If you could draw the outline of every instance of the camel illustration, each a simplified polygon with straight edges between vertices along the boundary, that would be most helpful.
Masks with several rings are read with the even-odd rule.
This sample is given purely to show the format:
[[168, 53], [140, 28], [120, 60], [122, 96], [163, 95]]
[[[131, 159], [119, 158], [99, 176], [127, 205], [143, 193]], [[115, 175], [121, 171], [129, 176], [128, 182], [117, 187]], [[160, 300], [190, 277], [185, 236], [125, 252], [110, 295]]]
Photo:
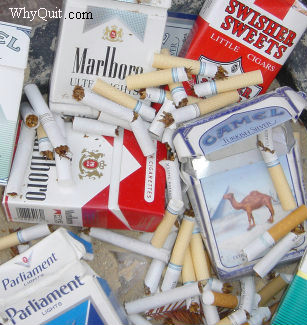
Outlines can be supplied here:
[[251, 191], [241, 202], [237, 202], [235, 198], [233, 193], [226, 193], [223, 197], [223, 199], [228, 199], [234, 209], [239, 210], [241, 209], [246, 211], [248, 218], [249, 226], [247, 230], [248, 230], [252, 229], [255, 225], [254, 217], [253, 216], [252, 212], [253, 210], [261, 208], [262, 206], [266, 206], [269, 210], [271, 214], [270, 218], [266, 221], [273, 223], [274, 211], [272, 204], [272, 200], [271, 196], [262, 193], [257, 191]]

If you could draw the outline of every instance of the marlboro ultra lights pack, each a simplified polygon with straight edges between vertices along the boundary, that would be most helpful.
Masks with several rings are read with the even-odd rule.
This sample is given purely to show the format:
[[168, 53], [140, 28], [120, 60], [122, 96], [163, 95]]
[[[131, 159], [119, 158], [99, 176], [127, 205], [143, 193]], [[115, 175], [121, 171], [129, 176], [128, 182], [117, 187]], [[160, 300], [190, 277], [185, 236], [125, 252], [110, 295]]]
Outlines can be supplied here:
[[3, 201], [8, 220], [16, 221], [90, 227], [92, 226], [115, 229], [126, 229], [144, 231], [154, 231], [164, 214], [165, 172], [159, 161], [166, 158], [166, 150], [163, 144], [157, 143], [156, 154], [145, 158], [132, 132], [121, 129], [117, 138], [109, 137], [85, 135], [72, 129], [72, 123], [65, 122], [68, 145], [72, 154], [71, 167], [73, 180], [71, 186], [66, 186], [59, 183], [57, 179], [56, 165], [54, 160], [47, 160], [39, 153], [37, 140], [35, 140], [33, 150], [25, 176], [21, 195], [13, 197], [5, 194]]
[[[205, 1], [191, 32], [180, 54], [190, 59], [195, 59], [204, 62], [213, 62], [223, 67], [229, 76], [255, 70], [261, 70], [264, 80], [263, 84], [240, 89], [241, 99], [247, 99], [266, 92], [269, 86], [287, 59], [307, 27], [306, 10], [299, 1], [292, 0], [288, 1], [275, 0], [271, 1], [261, 0], [247, 0], [243, 2], [235, 0], [222, 0], [218, 1]], [[207, 81], [199, 77], [195, 82]]]

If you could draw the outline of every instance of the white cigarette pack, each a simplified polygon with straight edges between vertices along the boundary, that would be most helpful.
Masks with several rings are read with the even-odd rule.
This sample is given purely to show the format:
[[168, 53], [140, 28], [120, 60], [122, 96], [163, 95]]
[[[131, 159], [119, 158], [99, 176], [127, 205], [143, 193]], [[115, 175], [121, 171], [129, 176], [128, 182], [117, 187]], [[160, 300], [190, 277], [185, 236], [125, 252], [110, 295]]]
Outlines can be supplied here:
[[[305, 196], [299, 150], [294, 140], [288, 119], [295, 118], [306, 102], [300, 100], [301, 96], [288, 88], [281, 88], [276, 91], [263, 95], [251, 100], [237, 104], [203, 118], [197, 119], [178, 128], [175, 135], [174, 142], [182, 162], [182, 173], [184, 180], [188, 187], [188, 195], [194, 210], [212, 261], [215, 266], [218, 276], [222, 279], [236, 278], [252, 272], [252, 268], [265, 253], [246, 264], [240, 251], [249, 243], [291, 212], [283, 210], [266, 165], [258, 148], [256, 135], [265, 129], [272, 128], [273, 134], [274, 146], [297, 206], [305, 203]], [[306, 246], [306, 242], [304, 238], [297, 246], [284, 256], [280, 263], [297, 260], [301, 256]], [[255, 226], [249, 227], [250, 211], [255, 221]], [[215, 147], [211, 149], [210, 144]]]
[[[64, 0], [63, 16], [60, 27], [54, 67], [52, 72], [49, 104], [51, 110], [65, 113], [78, 110], [79, 115], [91, 115], [82, 111], [83, 105], [75, 101], [72, 97], [73, 88], [77, 85], [90, 89], [96, 79], [100, 78], [117, 88], [138, 98], [138, 92], [127, 90], [125, 80], [127, 75], [152, 71], [151, 60], [153, 52], [160, 52], [167, 18], [167, 10], [171, 4], [171, 0], [150, 1], [96, 0]], [[83, 19], [76, 18], [83, 13]]]
[[[132, 132], [120, 128], [117, 137], [95, 136], [73, 130], [71, 122], [65, 122], [67, 141], [72, 157], [70, 164], [72, 178], [70, 183], [62, 183], [57, 180], [56, 160], [47, 160], [39, 153], [37, 140], [35, 140], [32, 154], [28, 162], [20, 195], [14, 197], [4, 194], [3, 203], [8, 220], [35, 223], [45, 222], [51, 224], [119, 229], [146, 231], [154, 231], [164, 215], [165, 207], [165, 172], [159, 162], [166, 157], [166, 150], [163, 144], [155, 142], [156, 153], [148, 157], [144, 156]], [[68, 159], [64, 157], [59, 159]]]
[[13, 154], [16, 135], [20, 103], [24, 78], [24, 71], [27, 65], [28, 54], [29, 50], [31, 28], [0, 21], [0, 107], [0, 185], [6, 185], [8, 178]]
[[90, 325], [117, 324], [129, 324], [123, 308], [119, 305], [107, 282], [96, 274], [83, 259], [87, 252], [82, 239], [63, 228], [60, 228], [21, 254], [1, 265], [0, 270], [0, 299], [1, 303], [0, 312], [1, 323], [9, 325], [25, 325], [30, 324], [34, 325], [45, 324], [51, 325], [62, 324], [86, 324]]

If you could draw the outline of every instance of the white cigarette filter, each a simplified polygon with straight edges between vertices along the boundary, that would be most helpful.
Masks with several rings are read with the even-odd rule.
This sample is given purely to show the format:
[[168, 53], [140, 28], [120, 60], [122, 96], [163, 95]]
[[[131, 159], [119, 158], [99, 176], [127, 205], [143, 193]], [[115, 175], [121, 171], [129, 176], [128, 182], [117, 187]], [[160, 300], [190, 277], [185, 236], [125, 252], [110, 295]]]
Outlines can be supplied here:
[[307, 218], [307, 208], [304, 204], [300, 206], [274, 225], [244, 248], [241, 252], [242, 257], [244, 261], [251, 261], [257, 257], [266, 250], [274, 246], [275, 243], [286, 235], [292, 230], [296, 228], [299, 224], [303, 223]]
[[138, 314], [132, 314], [128, 316], [128, 317], [132, 324], [137, 325], [150, 325], [153, 324], [146, 319], [140, 315]]
[[28, 102], [21, 102], [20, 109], [20, 114], [25, 124], [28, 128], [32, 128], [36, 129], [39, 125], [39, 117], [37, 113], [36, 113]]
[[247, 318], [247, 316], [245, 312], [242, 310], [240, 309], [232, 313], [228, 316], [216, 323], [216, 325], [240, 325], [246, 322]]
[[265, 256], [261, 258], [259, 262], [257, 262], [253, 268], [257, 275], [258, 275], [262, 278], [266, 276], [278, 263], [282, 258], [285, 255], [292, 249], [300, 244], [305, 238], [305, 234], [299, 235], [294, 234], [296, 233], [290, 232], [273, 247]]
[[66, 157], [62, 157], [55, 153], [55, 161], [56, 165], [57, 181], [61, 186], [67, 187], [71, 187], [73, 184], [72, 168], [71, 163], [71, 159]]
[[170, 92], [168, 92], [168, 97], [165, 89], [156, 87], [150, 87], [139, 90], [139, 93], [141, 97], [141, 99], [148, 99], [152, 102], [162, 104], [164, 103], [165, 99], [172, 100], [172, 98]]
[[66, 140], [60, 131], [58, 126], [55, 121], [53, 116], [50, 111], [43, 97], [38, 88], [35, 84], [29, 84], [24, 87], [25, 93], [30, 103], [34, 110], [39, 116], [40, 121], [56, 153], [57, 153], [61, 156], [65, 156], [69, 150], [67, 145]]
[[6, 187], [6, 191], [7, 195], [12, 196], [16, 196], [20, 194], [21, 188], [24, 180], [24, 176], [28, 167], [28, 162], [29, 162], [33, 147], [35, 135], [36, 135], [35, 129], [26, 127], [22, 121], [21, 128], [17, 148], [15, 154], [10, 173], [7, 186]]
[[140, 114], [145, 120], [150, 122], [154, 119], [156, 111], [151, 107], [129, 95], [117, 89], [111, 85], [105, 82], [100, 79], [97, 79], [92, 89], [95, 93], [107, 98], [112, 101], [133, 110], [136, 113]]
[[91, 227], [89, 235], [99, 240], [107, 242], [119, 247], [121, 247], [139, 254], [163, 261], [164, 263], [168, 262], [170, 256], [170, 252], [162, 248], [157, 248], [148, 243], [145, 243], [139, 240], [119, 234], [105, 229]]
[[251, 314], [254, 304], [254, 299], [256, 291], [255, 288], [255, 282], [254, 277], [255, 276], [251, 275], [249, 276], [245, 276], [240, 279], [241, 289], [240, 303], [239, 308], [242, 309], [249, 314]]
[[0, 250], [1, 250], [29, 242], [29, 241], [38, 239], [42, 237], [44, 237], [50, 234], [50, 230], [47, 224], [40, 224], [34, 226], [23, 229], [17, 232], [11, 233], [10, 235], [6, 236], [0, 238]]
[[118, 118], [112, 115], [102, 112], [100, 112], [98, 118], [99, 121], [112, 125], [121, 127], [130, 131], [132, 131], [131, 128], [130, 123], [127, 121], [123, 119]]
[[97, 135], [109, 136], [114, 137], [118, 135], [118, 127], [115, 125], [108, 124], [101, 121], [96, 120], [87, 118], [75, 117], [73, 121], [73, 129], [80, 132], [92, 134]]
[[168, 84], [181, 82], [189, 80], [191, 76], [189, 76], [186, 68], [182, 67], [174, 67], [174, 68], [143, 73], [142, 74], [128, 75], [126, 78], [126, 83], [129, 90], [146, 88], [151, 87], [156, 87], [164, 85], [168, 85]]
[[261, 307], [259, 308], [258, 308], [256, 313], [252, 314], [248, 322], [249, 325], [261, 325], [265, 322], [269, 320], [271, 316], [271, 312], [269, 308], [270, 307]]
[[248, 72], [236, 75], [222, 79], [217, 80], [213, 80], [202, 83], [196, 84], [194, 86], [194, 92], [198, 97], [202, 97], [214, 95], [225, 92], [242, 88], [249, 86], [261, 84], [263, 83], [263, 77], [260, 69], [254, 71]]
[[214, 78], [218, 71], [218, 67], [216, 64], [197, 61], [198, 60], [187, 59], [179, 57], [174, 56], [170, 56], [166, 54], [154, 54], [152, 66], [158, 69], [166, 69], [176, 67], [184, 67], [188, 69], [192, 74], [196, 75], [200, 75]]
[[125, 303], [125, 309], [128, 314], [137, 314], [142, 313], [148, 310], [167, 305], [179, 301], [184, 300], [190, 297], [194, 296], [201, 295], [202, 288], [203, 284], [196, 282], [185, 286], [176, 287], [176, 288], [162, 292], [149, 296], [129, 302]]
[[137, 114], [135, 114], [135, 118], [134, 119], [130, 124], [131, 128], [144, 156], [146, 157], [155, 154], [156, 150], [156, 141], [152, 139], [146, 126], [142, 118]]
[[164, 113], [169, 113], [175, 110], [176, 109], [173, 102], [167, 99], [166, 99], [156, 115], [154, 119], [151, 123], [148, 131], [160, 141], [162, 138], [163, 133], [165, 129], [165, 123], [163, 123], [163, 119]]
[[279, 199], [283, 210], [287, 211], [295, 209], [297, 206], [296, 201], [293, 195], [286, 177], [275, 150], [274, 151], [272, 130], [271, 128], [257, 135], [257, 145], [262, 155], [264, 161], [268, 169], [270, 176]]
[[53, 147], [46, 133], [41, 124], [40, 124], [36, 130], [38, 141], [38, 145], [40, 154], [49, 160], [53, 160]]
[[[155, 259], [153, 259], [148, 269], [144, 280], [145, 288], [145, 293], [148, 294], [152, 293], [150, 294], [156, 293], [157, 290], [159, 285], [162, 274], [166, 264], [162, 261]], [[175, 242], [177, 236], [177, 232], [176, 231], [172, 231], [168, 236], [163, 246], [163, 248], [169, 251], [171, 251], [172, 248]]]
[[184, 205], [183, 201], [175, 199], [171, 199], [168, 203], [167, 207], [164, 214], [163, 218], [157, 227], [152, 238], [151, 243], [154, 247], [159, 248], [163, 247], [164, 244], [179, 214], [182, 210]]

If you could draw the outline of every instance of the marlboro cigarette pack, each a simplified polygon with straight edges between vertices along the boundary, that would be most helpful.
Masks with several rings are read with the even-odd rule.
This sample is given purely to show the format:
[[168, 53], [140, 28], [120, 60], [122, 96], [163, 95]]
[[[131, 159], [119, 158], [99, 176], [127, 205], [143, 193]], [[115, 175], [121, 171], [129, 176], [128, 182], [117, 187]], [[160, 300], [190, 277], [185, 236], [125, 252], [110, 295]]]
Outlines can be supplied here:
[[[50, 98], [49, 103], [51, 111], [64, 112], [70, 108], [75, 109], [77, 106], [82, 116], [82, 106], [74, 101], [71, 95], [73, 88], [78, 85], [88, 89], [92, 86], [97, 77], [102, 79], [115, 87], [136, 97], [138, 96], [137, 92], [127, 90], [125, 80], [127, 75], [153, 71], [149, 60], [153, 52], [160, 52], [167, 16], [167, 10], [171, 4], [171, 0], [153, 1], [141, 1], [137, 4], [132, 1], [110, 0], [101, 1], [91, 0], [65, 0], [64, 5], [63, 16], [60, 27], [56, 55], [51, 78]], [[83, 14], [83, 19], [76, 19], [80, 13]], [[75, 19], [68, 19], [73, 16]]]
[[[241, 98], [247, 99], [266, 92], [267, 89], [294, 48], [307, 27], [306, 8], [298, 1], [293, 0], [287, 1], [273, 0], [275, 1], [255, 0], [238, 1], [234, 0], [223, 0], [219, 1], [205, 1], [191, 32], [179, 55], [205, 62], [212, 62], [222, 66], [227, 72], [228, 76], [261, 69], [264, 80], [263, 84], [247, 87], [240, 90]], [[195, 82], [207, 81], [206, 78], [198, 77]]]
[[60, 228], [24, 252], [0, 266], [1, 318], [6, 319], [5, 323], [13, 325], [33, 324], [31, 325], [46, 324], [52, 325], [59, 324], [86, 324], [90, 325], [109, 324], [129, 324], [128, 320], [123, 308], [118, 302], [107, 282], [96, 274], [84, 260], [89, 245], [84, 245], [85, 241], [79, 237], [63, 228]]
[[[142, 231], [153, 231], [162, 219], [165, 208], [165, 172], [159, 161], [166, 158], [166, 150], [164, 145], [160, 143], [154, 143], [157, 148], [156, 154], [146, 157], [142, 153], [132, 132], [121, 129], [115, 138], [109, 137], [86, 135], [72, 129], [72, 124], [67, 122], [66, 125], [67, 142], [72, 155], [71, 166], [72, 181], [67, 184], [60, 182], [57, 175], [56, 162], [52, 160], [47, 160], [41, 156], [38, 150], [38, 142], [35, 141], [32, 155], [28, 165], [20, 195], [12, 197], [5, 194], [3, 201], [8, 220], [34, 223], [45, 222], [49, 224], [62, 224], [74, 226], [99, 227], [117, 229], [130, 229]], [[68, 159], [64, 157], [59, 159]]]
[[14, 148], [20, 103], [24, 78], [24, 71], [27, 65], [28, 54], [29, 50], [31, 28], [0, 21], [0, 80], [0, 185], [6, 185], [8, 179]]

